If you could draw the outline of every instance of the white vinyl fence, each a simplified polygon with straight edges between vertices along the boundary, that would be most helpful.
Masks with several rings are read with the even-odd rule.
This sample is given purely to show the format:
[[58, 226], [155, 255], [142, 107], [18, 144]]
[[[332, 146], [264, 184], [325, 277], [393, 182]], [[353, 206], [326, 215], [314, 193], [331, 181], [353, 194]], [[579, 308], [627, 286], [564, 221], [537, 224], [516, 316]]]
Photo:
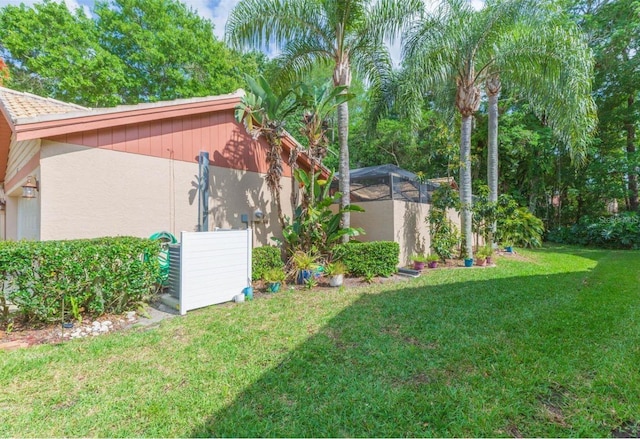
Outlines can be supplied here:
[[180, 250], [180, 312], [184, 315], [187, 311], [210, 305], [231, 301], [235, 295], [241, 294], [244, 288], [250, 285], [251, 279], [251, 250], [252, 244], [251, 229], [236, 230], [205, 232], [182, 232]]

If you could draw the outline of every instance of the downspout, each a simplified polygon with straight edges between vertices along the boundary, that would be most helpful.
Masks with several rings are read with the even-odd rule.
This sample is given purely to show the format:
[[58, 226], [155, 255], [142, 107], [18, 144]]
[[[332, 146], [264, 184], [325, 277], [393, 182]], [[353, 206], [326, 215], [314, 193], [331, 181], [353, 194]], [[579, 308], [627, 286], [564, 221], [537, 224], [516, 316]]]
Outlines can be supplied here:
[[209, 152], [201, 151], [198, 158], [199, 168], [199, 190], [198, 219], [199, 220], [198, 227], [198, 231], [208, 231], [209, 195]]

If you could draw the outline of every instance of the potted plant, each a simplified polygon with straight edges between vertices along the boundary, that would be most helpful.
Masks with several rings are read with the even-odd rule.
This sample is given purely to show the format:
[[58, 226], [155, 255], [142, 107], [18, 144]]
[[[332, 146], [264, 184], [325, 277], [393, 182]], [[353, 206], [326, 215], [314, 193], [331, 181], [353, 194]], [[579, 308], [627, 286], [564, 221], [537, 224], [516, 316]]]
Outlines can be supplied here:
[[311, 252], [297, 251], [292, 256], [290, 262], [292, 269], [293, 275], [298, 285], [304, 285], [308, 279], [313, 276], [318, 267], [317, 256]]
[[487, 255], [487, 251], [485, 247], [478, 249], [475, 254], [476, 260], [476, 265], [479, 266], [486, 266], [487, 262], [486, 261]]
[[329, 278], [329, 283], [331, 287], [340, 287], [343, 283], [344, 276], [347, 272], [347, 268], [345, 264], [340, 261], [335, 262], [331, 263], [326, 266], [324, 272]]
[[413, 262], [413, 266], [414, 270], [418, 270], [419, 271], [423, 269], [427, 260], [427, 258], [422, 254], [416, 254], [412, 255], [411, 259]]
[[264, 279], [267, 284], [267, 290], [272, 293], [278, 292], [280, 288], [282, 283], [284, 282], [286, 277], [286, 273], [282, 269], [278, 268], [272, 268], [267, 270], [264, 275]]
[[431, 254], [426, 257], [426, 259], [428, 268], [432, 269], [437, 268], [437, 266], [439, 259], [440, 259], [438, 255], [434, 254]]
[[494, 254], [494, 250], [492, 246], [490, 244], [486, 246], [485, 245], [486, 259], [486, 264], [488, 265], [492, 265], [493, 261], [492, 260]]

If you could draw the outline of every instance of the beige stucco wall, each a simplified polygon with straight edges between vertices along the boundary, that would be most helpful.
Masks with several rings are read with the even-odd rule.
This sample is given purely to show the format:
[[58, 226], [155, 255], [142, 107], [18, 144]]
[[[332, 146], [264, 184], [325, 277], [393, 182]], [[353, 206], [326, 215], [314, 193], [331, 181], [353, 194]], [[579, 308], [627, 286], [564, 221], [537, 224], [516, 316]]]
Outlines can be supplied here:
[[[355, 203], [365, 209], [365, 213], [351, 213], [351, 224], [355, 227], [363, 227], [366, 234], [357, 238], [362, 241], [376, 241], [381, 240], [398, 242], [400, 246], [400, 266], [410, 263], [411, 255], [415, 253], [430, 253], [431, 242], [428, 224], [426, 218], [430, 211], [430, 205], [396, 200], [388, 200], [362, 203]], [[448, 218], [460, 229], [460, 218], [458, 213], [451, 208], [448, 212]]]
[[429, 253], [430, 245], [430, 237], [428, 224], [425, 219], [430, 210], [430, 205], [426, 204], [409, 202], [397, 200], [387, 202], [390, 204], [393, 203], [394, 221], [394, 231], [395, 241], [400, 244], [400, 261], [401, 265], [407, 265], [410, 261], [411, 255], [418, 253], [423, 254]]
[[[367, 242], [372, 241], [395, 241], [393, 225], [394, 221], [394, 215], [389, 201], [373, 201], [364, 203], [353, 203], [363, 208], [366, 212], [352, 212], [350, 216], [351, 227], [361, 227], [365, 230], [365, 235], [359, 236], [356, 239]], [[333, 205], [334, 211], [337, 210], [337, 205]]]
[[[198, 164], [167, 159], [48, 141], [43, 141], [41, 151], [41, 239], [46, 240], [125, 235], [146, 237], [157, 231], [168, 231], [179, 237], [180, 231], [195, 231], [197, 224], [198, 205], [196, 183], [198, 172]], [[277, 218], [272, 212], [270, 195], [261, 174], [210, 166], [209, 228], [244, 228], [240, 215], [244, 213], [250, 214], [257, 207], [267, 213], [268, 222], [255, 225], [256, 243], [269, 243], [269, 236], [281, 234]], [[283, 200], [288, 200], [291, 181], [283, 181]]]

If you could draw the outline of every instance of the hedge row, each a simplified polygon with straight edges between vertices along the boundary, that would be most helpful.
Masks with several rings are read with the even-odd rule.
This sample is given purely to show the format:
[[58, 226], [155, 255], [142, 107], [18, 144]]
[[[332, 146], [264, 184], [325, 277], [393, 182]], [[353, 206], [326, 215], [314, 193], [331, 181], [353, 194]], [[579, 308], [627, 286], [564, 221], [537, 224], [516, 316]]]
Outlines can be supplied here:
[[158, 254], [160, 249], [160, 242], [132, 237], [117, 237], [84, 240], [29, 242], [0, 242], [0, 296], [17, 306], [19, 311], [28, 319], [49, 322], [61, 321], [63, 305], [67, 316], [70, 312], [72, 303], [90, 314], [119, 313], [131, 308], [154, 292], [159, 276]]
[[399, 264], [399, 246], [398, 242], [380, 241], [372, 242], [350, 242], [345, 244], [341, 244], [335, 247], [332, 253], [333, 259], [342, 261], [346, 266], [350, 274], [354, 276], [383, 276], [387, 277], [395, 273]]
[[281, 253], [279, 248], [271, 246], [256, 247], [252, 251], [252, 280], [254, 281], [263, 279], [265, 272], [274, 268], [284, 268], [284, 263], [281, 257]]

